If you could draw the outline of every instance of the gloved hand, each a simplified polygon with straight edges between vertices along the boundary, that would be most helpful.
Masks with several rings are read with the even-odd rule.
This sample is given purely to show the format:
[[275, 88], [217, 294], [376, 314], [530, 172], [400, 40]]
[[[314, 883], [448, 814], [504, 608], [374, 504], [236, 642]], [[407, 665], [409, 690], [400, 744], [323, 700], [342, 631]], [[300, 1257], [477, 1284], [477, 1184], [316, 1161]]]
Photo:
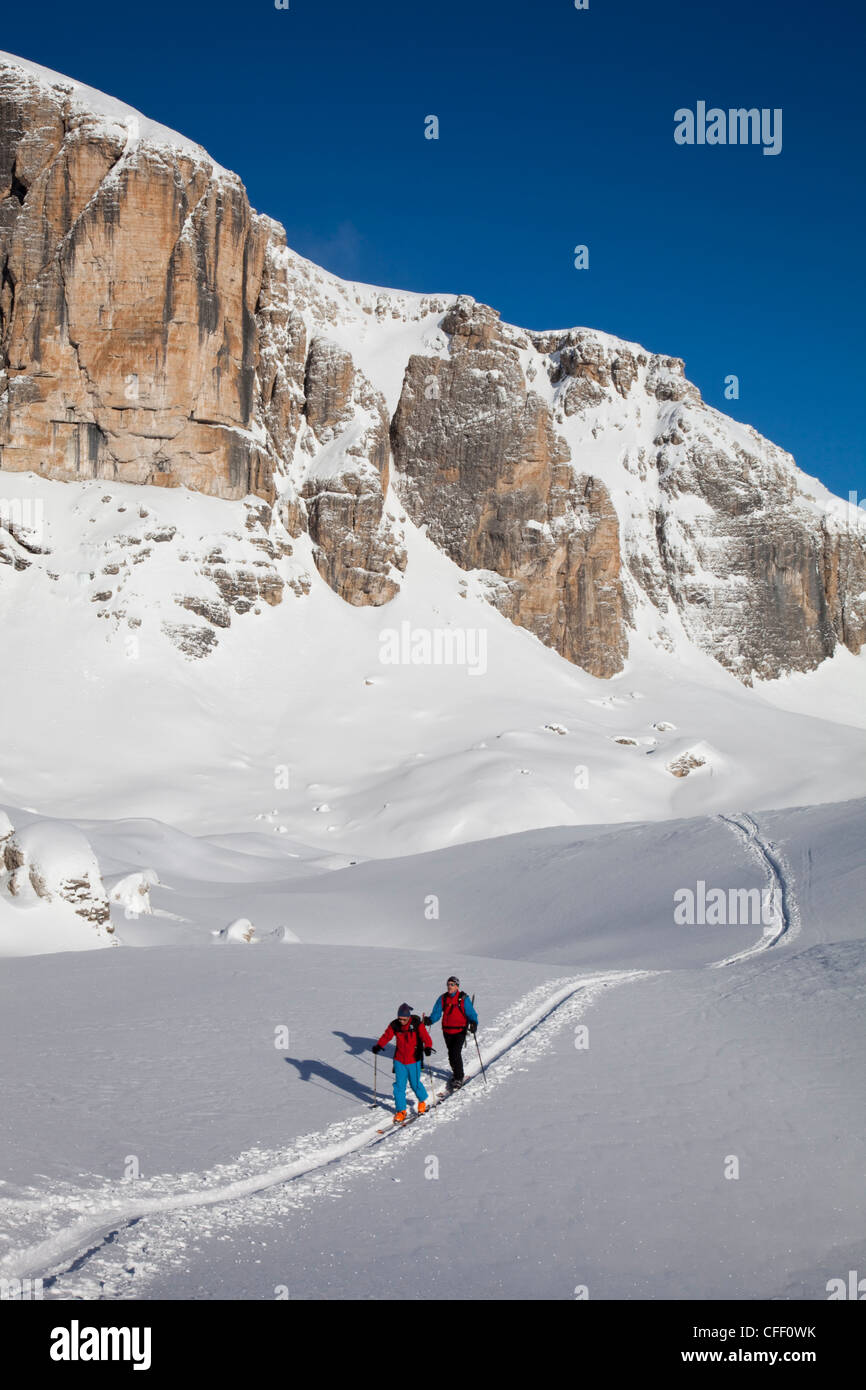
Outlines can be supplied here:
[[476, 1033], [478, 1024], [474, 1021], [470, 1020], [468, 1024], [469, 1031], [474, 1035]]
[[377, 1044], [372, 1045], [372, 1052], [375, 1054], [379, 1054], [383, 1049]]
[[422, 1022], [425, 1027], [429, 1027], [432, 1022], [431, 1018], [425, 1014], [422, 1017]]
[[424, 1050], [425, 1056], [430, 1056], [433, 1050], [432, 1047], [425, 1047]]

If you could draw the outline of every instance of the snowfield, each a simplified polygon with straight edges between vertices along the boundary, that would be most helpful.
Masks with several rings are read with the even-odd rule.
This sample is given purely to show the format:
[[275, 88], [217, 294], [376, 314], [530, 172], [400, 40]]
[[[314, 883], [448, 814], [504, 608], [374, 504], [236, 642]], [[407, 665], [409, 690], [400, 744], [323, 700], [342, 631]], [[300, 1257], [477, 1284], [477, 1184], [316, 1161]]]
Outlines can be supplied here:
[[[854, 1119], [863, 1090], [862, 999], [866, 960], [862, 912], [864, 801], [738, 818], [535, 832], [377, 864], [292, 869], [253, 842], [231, 851], [156, 827], [88, 828], [105, 873], [130, 871], [145, 851], [159, 875], [146, 877], [154, 912], [129, 916], [112, 903], [117, 934], [128, 948], [90, 955], [59, 953], [6, 962], [0, 1020], [5, 1053], [17, 1057], [4, 1102], [1, 1276], [43, 1278], [47, 1298], [402, 1298], [412, 1271], [425, 1270], [416, 1297], [570, 1299], [584, 1286], [592, 1298], [826, 1298], [825, 1284], [862, 1261], [864, 1139]], [[371, 1045], [403, 997], [427, 1012], [453, 969], [476, 998], [486, 1079], [470, 1050], [467, 1089], [403, 1131], [377, 1132], [390, 1121], [389, 1063], [377, 1063], [379, 1109], [375, 1111]], [[773, 933], [748, 924], [673, 926], [673, 893], [699, 876], [719, 887], [784, 885], [784, 913]], [[300, 941], [215, 942], [209, 927], [234, 922], [240, 901], [257, 930], [272, 926], [278, 909]], [[433, 1065], [443, 1075], [444, 1047], [437, 1027]], [[227, 854], [222, 878], [211, 876], [220, 852]]]

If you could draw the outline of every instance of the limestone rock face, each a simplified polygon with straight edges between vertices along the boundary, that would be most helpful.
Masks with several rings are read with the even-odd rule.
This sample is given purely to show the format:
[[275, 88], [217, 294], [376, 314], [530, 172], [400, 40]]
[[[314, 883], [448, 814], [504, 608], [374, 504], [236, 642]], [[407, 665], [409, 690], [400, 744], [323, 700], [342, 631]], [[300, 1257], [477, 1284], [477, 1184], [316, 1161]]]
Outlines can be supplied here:
[[[383, 603], [396, 592], [404, 556], [398, 535], [383, 513], [391, 457], [384, 403], [344, 352], [339, 358], [341, 379], [331, 377], [324, 341], [309, 334], [310, 306], [297, 292], [281, 226], [251, 210], [243, 186], [193, 145], [137, 136], [134, 119], [87, 110], [70, 82], [46, 83], [16, 66], [0, 65], [0, 468], [65, 480], [93, 479], [190, 488], [230, 500], [253, 494], [277, 505], [282, 522], [293, 537], [311, 530], [319, 571], [350, 604]], [[306, 438], [298, 469], [292, 466], [299, 437]], [[322, 452], [321, 467], [309, 468], [315, 453]]]
[[0, 442], [2, 467], [65, 479], [100, 478], [165, 486], [183, 484], [214, 495], [238, 498], [253, 490], [266, 497], [272, 493], [272, 463], [250, 434], [257, 363], [256, 312], [268, 229], [252, 213], [238, 178], [215, 173], [206, 155], [131, 140], [128, 128], [78, 108], [61, 86], [49, 90], [12, 67], [0, 67], [0, 261], [3, 290], [0, 317], [0, 358], [5, 376]]
[[576, 463], [604, 456], [603, 477], [616, 487], [625, 569], [623, 584], [628, 610], [650, 603], [659, 643], [674, 650], [678, 628], [747, 684], [756, 678], [773, 679], [786, 671], [812, 669], [842, 643], [858, 652], [866, 634], [866, 528], [851, 509], [820, 495], [785, 453], [748, 427], [736, 424], [704, 404], [697, 389], [687, 381], [682, 359], [652, 355], [635, 346], [586, 330], [531, 335], [534, 346], [546, 358], [546, 372], [553, 389], [553, 417], [570, 442]]
[[353, 418], [355, 373], [351, 355], [326, 339], [318, 337], [313, 340], [306, 363], [305, 384], [305, 413], [308, 424], [321, 442], [331, 442]]
[[748, 683], [755, 677], [773, 679], [785, 670], [811, 670], [832, 653], [840, 642], [856, 653], [866, 636], [866, 549], [861, 535], [824, 517], [819, 523], [795, 490], [783, 459], [761, 458], [745, 449], [722, 450], [685, 417], [675, 418], [672, 431], [657, 454], [661, 503], [657, 513], [658, 553], [669, 594], [689, 635]]
[[614, 388], [623, 399], [627, 397], [636, 378], [638, 366], [646, 366], [646, 354], [635, 354], [625, 345], [613, 353], [607, 350], [595, 334], [583, 329], [573, 329], [564, 334], [529, 334], [537, 351], [551, 356], [549, 375], [554, 385], [564, 382], [564, 388], [560, 393], [560, 405], [566, 416], [573, 414], [590, 404], [601, 404], [607, 391]]
[[491, 601], [511, 619], [595, 675], [610, 676], [622, 667], [626, 644], [617, 517], [603, 482], [573, 470], [569, 448], [554, 430], [550, 409], [541, 396], [528, 388], [519, 356], [529, 345], [525, 336], [502, 325], [496, 312], [462, 296], [445, 315], [441, 329], [452, 336], [449, 358], [411, 356], [392, 429], [397, 488], [414, 521], [427, 524], [430, 538], [463, 568], [492, 571], [505, 581], [491, 588]]
[[[304, 405], [304, 386], [309, 340], [307, 323], [290, 274], [290, 260], [282, 227], [269, 219], [261, 218], [261, 222], [267, 226], [268, 234], [256, 313], [258, 356], [258, 385], [257, 398], [271, 454], [276, 460], [284, 462], [292, 457], [303, 419]], [[298, 511], [294, 520], [299, 524], [302, 517]], [[297, 498], [293, 496], [293, 504], [297, 509]]]
[[[823, 594], [822, 613], [826, 612], [826, 621], [832, 635], [824, 647], [824, 654], [831, 654], [835, 644], [832, 638], [838, 638], [851, 652], [858, 652], [866, 639], [866, 550], [862, 535], [850, 528], [831, 527], [827, 520], [823, 518], [820, 530], [820, 540], [816, 550], [820, 559]], [[814, 533], [804, 523], [803, 530], [810, 536]]]
[[406, 557], [397, 528], [383, 512], [388, 485], [390, 456], [389, 424], [384, 401], [354, 364], [350, 353], [319, 336], [313, 340], [306, 365], [305, 390], [305, 415], [308, 431], [303, 444], [311, 453], [311, 465], [301, 490], [307, 506], [309, 532], [316, 545], [316, 567], [336, 593], [352, 604], [383, 604], [393, 597], [399, 586], [397, 576], [406, 566]]

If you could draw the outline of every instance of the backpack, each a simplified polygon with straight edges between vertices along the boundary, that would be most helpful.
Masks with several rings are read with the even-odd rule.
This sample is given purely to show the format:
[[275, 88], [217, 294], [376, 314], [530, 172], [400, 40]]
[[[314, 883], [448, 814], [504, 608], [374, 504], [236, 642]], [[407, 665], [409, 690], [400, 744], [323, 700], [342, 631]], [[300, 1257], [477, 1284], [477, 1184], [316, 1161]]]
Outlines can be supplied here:
[[[416, 1033], [416, 1050], [415, 1061], [421, 1061], [424, 1055], [423, 1044], [420, 1034], [421, 1019], [419, 1015], [413, 1014], [410, 1019], [409, 1031]], [[389, 1025], [395, 1036], [402, 1031], [399, 1023], [399, 1019], [395, 1018]]]
[[447, 992], [441, 996], [442, 1014], [442, 1025], [444, 1030], [446, 1018], [446, 1008], [450, 1000], [450, 1007], [452, 1010], [456, 1002], [459, 1004], [468, 1022], [468, 1016], [465, 1010], [464, 1002], [467, 996], [465, 991], [459, 990], [457, 994], [453, 996], [449, 995]]

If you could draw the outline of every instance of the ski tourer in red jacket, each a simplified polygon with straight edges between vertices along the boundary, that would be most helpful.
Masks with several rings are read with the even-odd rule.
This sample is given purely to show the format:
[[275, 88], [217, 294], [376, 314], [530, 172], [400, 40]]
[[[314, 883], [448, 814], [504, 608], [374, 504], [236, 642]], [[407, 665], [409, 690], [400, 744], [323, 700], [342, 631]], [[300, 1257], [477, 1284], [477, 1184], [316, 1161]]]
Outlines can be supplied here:
[[395, 1108], [394, 1122], [400, 1124], [407, 1120], [406, 1091], [407, 1084], [411, 1086], [418, 1100], [418, 1113], [422, 1115], [426, 1112], [429, 1095], [421, 1080], [421, 1070], [422, 1058], [433, 1050], [432, 1040], [421, 1018], [412, 1012], [409, 1004], [401, 1004], [397, 1016], [388, 1026], [372, 1050], [377, 1055], [391, 1039], [395, 1040], [394, 1080], [393, 1089]]
[[382, 1050], [393, 1038], [395, 1042], [395, 1060], [405, 1065], [411, 1065], [421, 1059], [427, 1049], [432, 1050], [432, 1040], [425, 1026], [418, 1015], [398, 1016], [388, 1026], [376, 1044], [377, 1049]]

